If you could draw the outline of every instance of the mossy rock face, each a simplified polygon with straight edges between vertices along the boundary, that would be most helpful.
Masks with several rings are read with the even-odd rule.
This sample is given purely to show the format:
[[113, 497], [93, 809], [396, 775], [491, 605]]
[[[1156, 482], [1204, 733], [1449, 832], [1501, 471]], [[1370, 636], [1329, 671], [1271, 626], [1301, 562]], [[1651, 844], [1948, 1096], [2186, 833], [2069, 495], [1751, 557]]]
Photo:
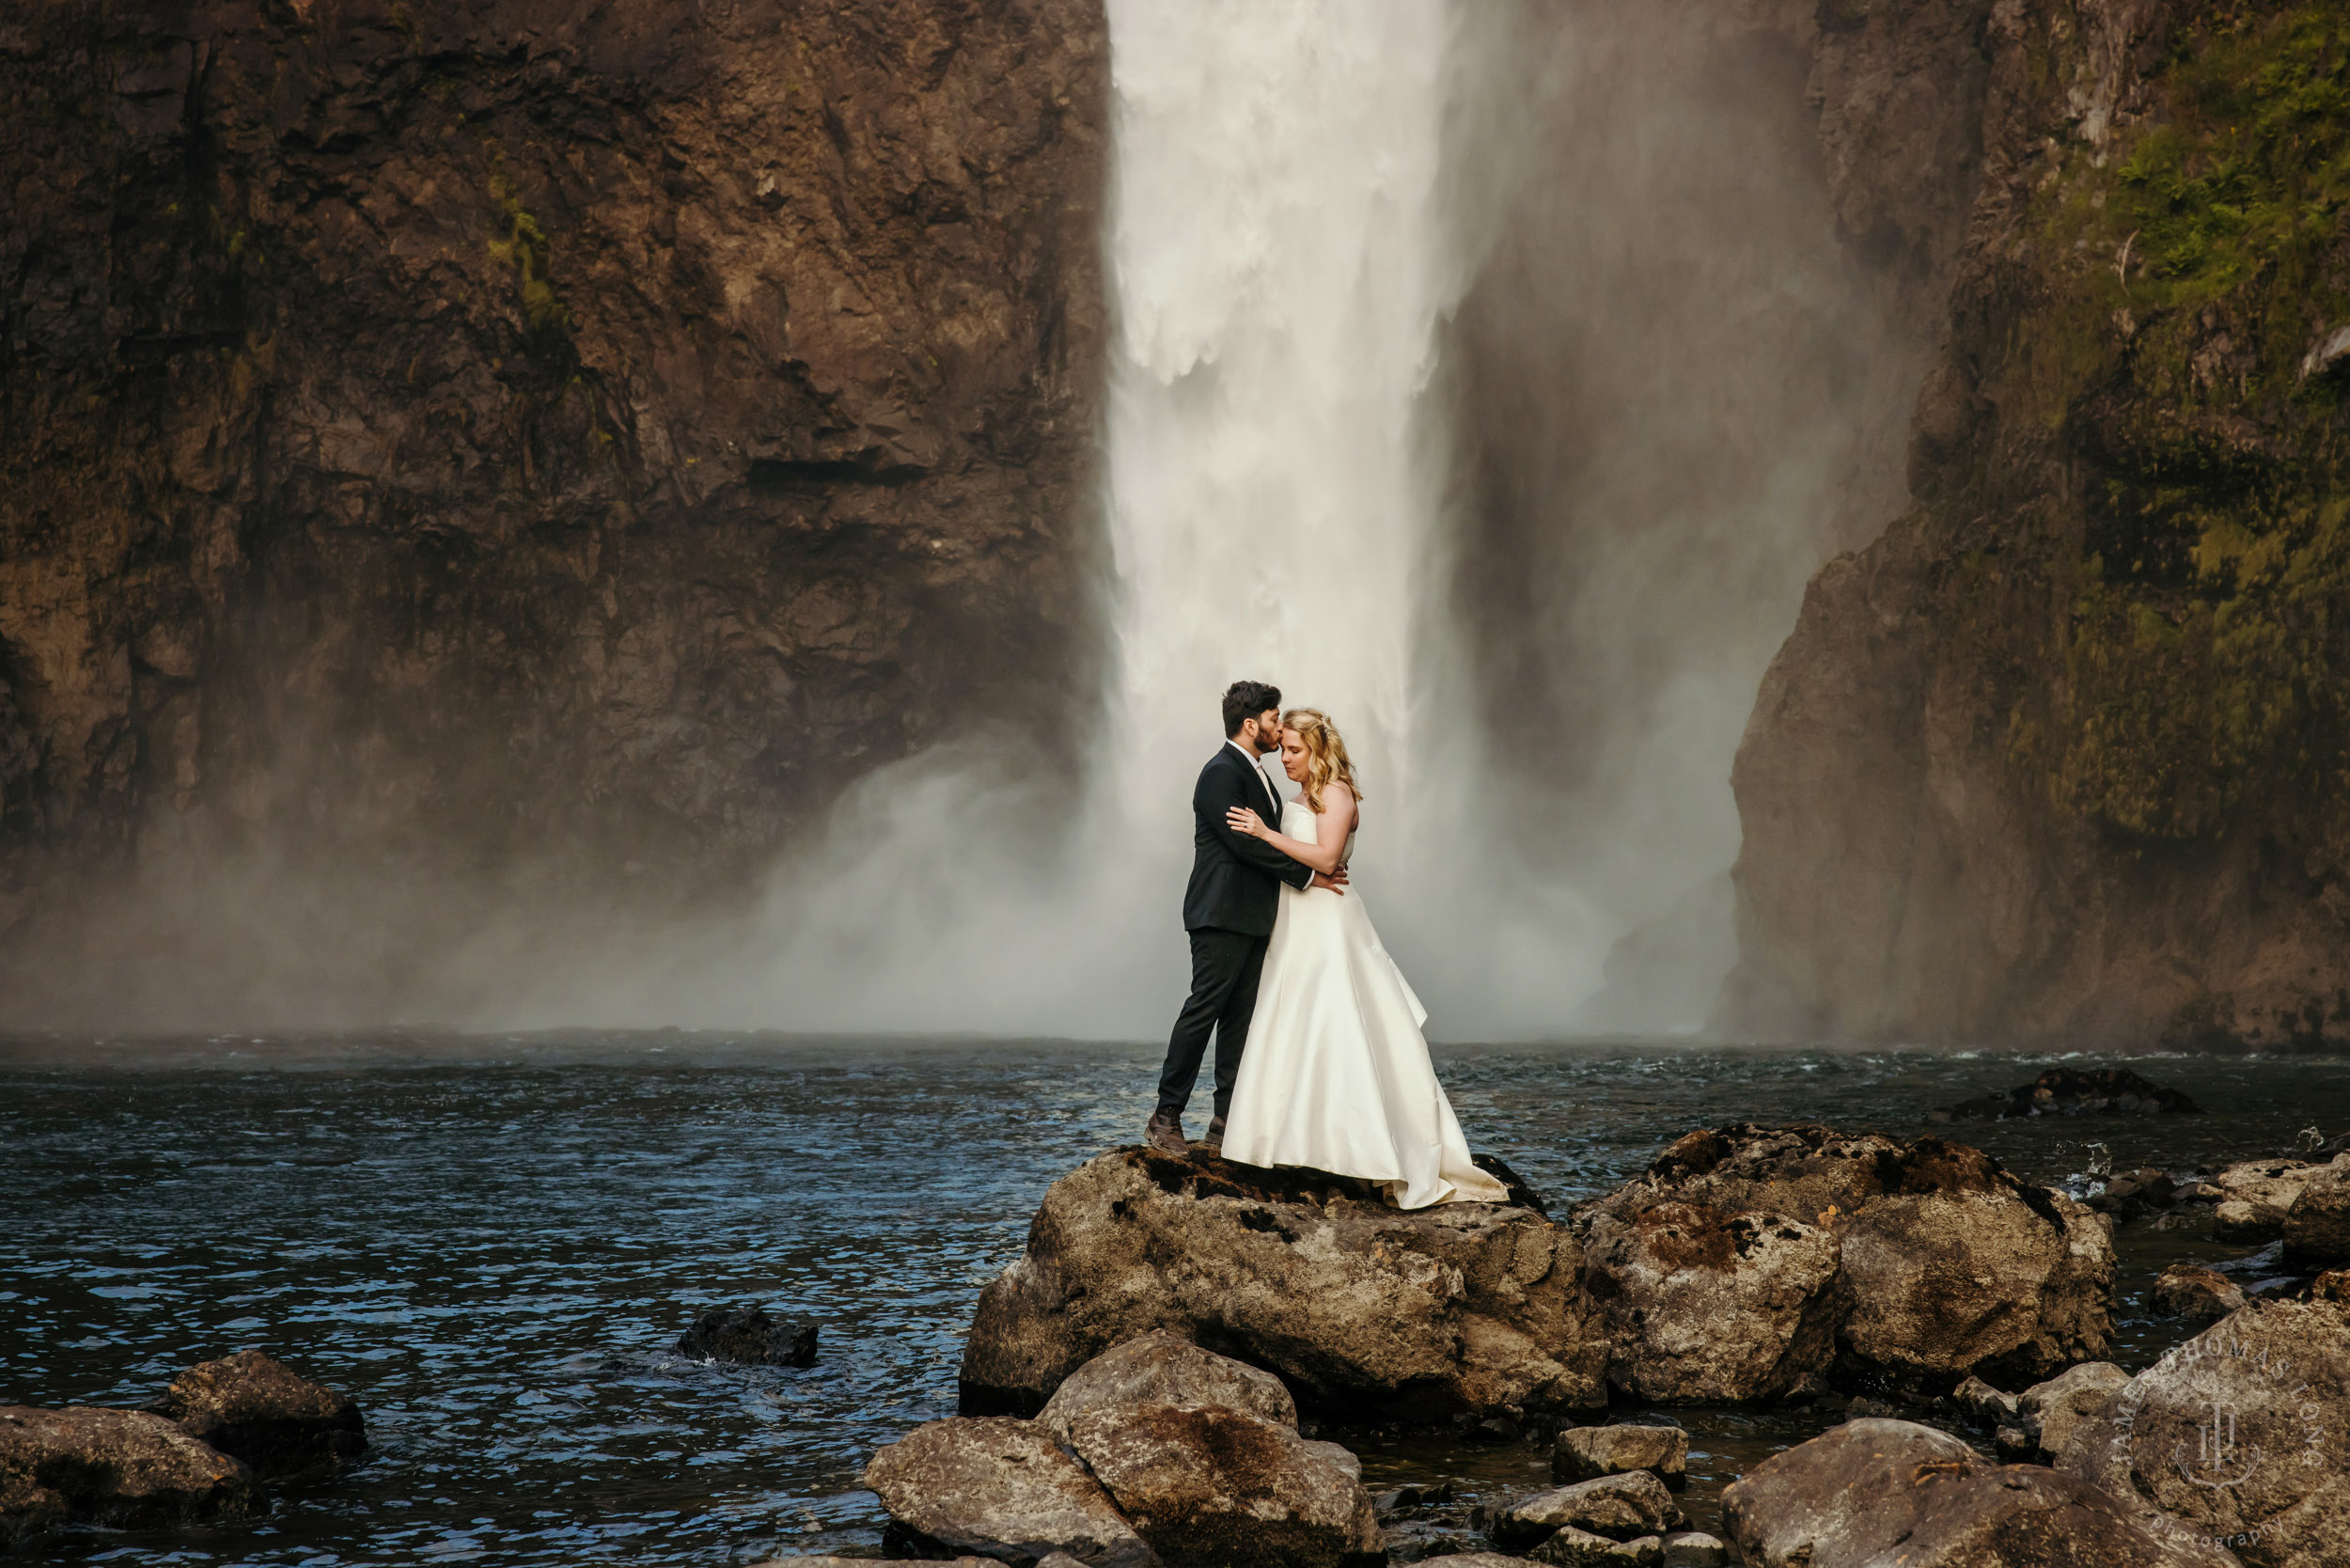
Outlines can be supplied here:
[[1983, 180], [1951, 292], [1948, 338], [1918, 407], [1911, 472], [1919, 507], [1858, 557], [1824, 571], [1762, 698], [1737, 768], [1747, 843], [1739, 877], [1750, 933], [1734, 995], [1764, 998], [1772, 1026], [1915, 1038], [2029, 1038], [2151, 1045], [2161, 1034], [2234, 1044], [2340, 1043], [2350, 1022], [2334, 996], [2350, 955], [2350, 12], [2336, 5], [2167, 2], [2150, 6], [2022, 4], [1988, 17]]

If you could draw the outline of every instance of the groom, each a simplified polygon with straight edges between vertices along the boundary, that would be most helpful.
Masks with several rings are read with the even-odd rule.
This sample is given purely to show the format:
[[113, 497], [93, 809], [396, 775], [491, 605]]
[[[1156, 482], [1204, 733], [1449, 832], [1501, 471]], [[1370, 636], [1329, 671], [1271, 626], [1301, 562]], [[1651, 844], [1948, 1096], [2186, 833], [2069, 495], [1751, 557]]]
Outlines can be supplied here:
[[1343, 868], [1333, 878], [1317, 873], [1259, 839], [1233, 832], [1226, 823], [1229, 809], [1245, 805], [1277, 828], [1281, 804], [1257, 760], [1279, 746], [1281, 692], [1268, 684], [1245, 681], [1230, 685], [1221, 702], [1226, 743], [1202, 769], [1194, 789], [1195, 858], [1183, 910], [1193, 959], [1191, 991], [1174, 1027], [1159, 1087], [1158, 1106], [1147, 1124], [1146, 1138], [1155, 1149], [1181, 1156], [1190, 1152], [1180, 1123], [1212, 1031], [1216, 1035], [1214, 1113], [1203, 1142], [1219, 1150], [1233, 1088], [1244, 1050], [1282, 883], [1302, 889], [1310, 885], [1342, 891]]

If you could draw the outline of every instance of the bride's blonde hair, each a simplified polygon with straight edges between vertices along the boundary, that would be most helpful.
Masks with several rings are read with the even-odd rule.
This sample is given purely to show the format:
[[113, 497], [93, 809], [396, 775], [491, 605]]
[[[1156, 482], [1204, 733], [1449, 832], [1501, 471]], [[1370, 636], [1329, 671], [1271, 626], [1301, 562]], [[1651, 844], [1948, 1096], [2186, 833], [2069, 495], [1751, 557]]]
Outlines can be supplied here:
[[1322, 790], [1333, 781], [1344, 784], [1359, 802], [1362, 796], [1343, 739], [1328, 716], [1316, 709], [1293, 708], [1282, 714], [1282, 727], [1299, 732], [1307, 753], [1307, 769], [1301, 794], [1312, 812], [1323, 813]]

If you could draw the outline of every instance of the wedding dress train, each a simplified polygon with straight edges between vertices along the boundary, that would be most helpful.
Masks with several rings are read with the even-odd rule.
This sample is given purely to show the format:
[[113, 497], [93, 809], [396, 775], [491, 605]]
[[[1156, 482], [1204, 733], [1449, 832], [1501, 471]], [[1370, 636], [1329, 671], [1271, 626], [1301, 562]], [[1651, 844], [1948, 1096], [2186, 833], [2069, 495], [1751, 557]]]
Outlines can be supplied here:
[[[1416, 1209], [1445, 1201], [1505, 1201], [1505, 1186], [1476, 1165], [1434, 1072], [1423, 1033], [1426, 1011], [1380, 941], [1358, 893], [1284, 886], [1232, 1098], [1222, 1152], [1230, 1160], [1260, 1167], [1304, 1167], [1386, 1183], [1400, 1208]], [[1317, 843], [1318, 816], [1300, 800], [1283, 808], [1282, 833]]]

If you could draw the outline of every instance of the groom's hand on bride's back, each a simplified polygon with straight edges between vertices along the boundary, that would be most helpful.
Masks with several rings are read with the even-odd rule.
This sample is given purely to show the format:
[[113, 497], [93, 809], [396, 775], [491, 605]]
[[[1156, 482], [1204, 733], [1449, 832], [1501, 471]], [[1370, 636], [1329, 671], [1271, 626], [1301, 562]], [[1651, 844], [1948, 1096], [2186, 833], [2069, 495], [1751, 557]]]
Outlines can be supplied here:
[[1308, 886], [1336, 892], [1343, 896], [1348, 873], [1342, 864], [1334, 873], [1315, 872]]

